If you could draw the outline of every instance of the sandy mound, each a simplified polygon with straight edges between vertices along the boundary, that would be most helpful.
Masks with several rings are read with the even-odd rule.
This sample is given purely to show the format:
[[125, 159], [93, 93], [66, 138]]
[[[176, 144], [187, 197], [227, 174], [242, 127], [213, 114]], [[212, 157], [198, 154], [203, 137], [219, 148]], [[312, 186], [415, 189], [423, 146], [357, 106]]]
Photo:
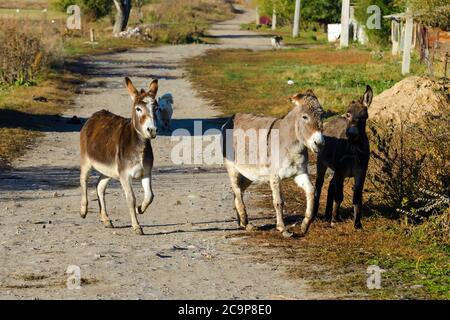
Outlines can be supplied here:
[[439, 110], [449, 107], [448, 92], [448, 84], [446, 88], [443, 83], [439, 83], [429, 79], [413, 76], [400, 81], [391, 88], [374, 97], [372, 104], [369, 109], [369, 116], [372, 120], [379, 121], [384, 121], [388, 119], [393, 119], [397, 122], [401, 120], [408, 120], [414, 122], [420, 121], [423, 116], [428, 113], [435, 114], [440, 114]]

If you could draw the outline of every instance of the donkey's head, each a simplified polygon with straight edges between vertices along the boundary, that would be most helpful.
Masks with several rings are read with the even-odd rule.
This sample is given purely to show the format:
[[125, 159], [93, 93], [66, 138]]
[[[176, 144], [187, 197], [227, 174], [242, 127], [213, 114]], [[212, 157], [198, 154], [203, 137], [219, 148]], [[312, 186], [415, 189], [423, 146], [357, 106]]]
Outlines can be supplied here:
[[291, 111], [295, 112], [295, 124], [294, 126], [297, 139], [310, 149], [312, 151], [316, 153], [324, 146], [324, 139], [322, 133], [323, 128], [322, 123], [322, 119], [323, 109], [318, 99], [312, 91], [310, 89], [305, 93], [298, 93], [290, 98], [291, 101], [296, 107]]
[[142, 89], [139, 91], [135, 88], [131, 80], [127, 76], [125, 80], [129, 93], [133, 102], [132, 107], [132, 122], [134, 127], [138, 134], [147, 139], [152, 139], [156, 137], [157, 130], [155, 113], [158, 107], [156, 96], [158, 88], [158, 80], [153, 80], [149, 86], [149, 92]]
[[347, 121], [347, 127], [346, 134], [348, 138], [351, 143], [358, 143], [361, 139], [365, 133], [366, 122], [368, 117], [368, 108], [372, 102], [373, 96], [373, 92], [370, 86], [366, 85], [366, 90], [364, 94], [359, 101], [353, 101], [348, 105], [347, 111], [344, 115], [344, 117]]

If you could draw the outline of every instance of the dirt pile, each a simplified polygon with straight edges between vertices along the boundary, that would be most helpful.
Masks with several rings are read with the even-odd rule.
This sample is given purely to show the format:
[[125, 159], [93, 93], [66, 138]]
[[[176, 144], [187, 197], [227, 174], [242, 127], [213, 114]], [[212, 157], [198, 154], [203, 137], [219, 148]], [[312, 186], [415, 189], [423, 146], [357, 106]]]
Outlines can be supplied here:
[[449, 107], [449, 88], [444, 83], [421, 77], [413, 76], [400, 81], [391, 88], [374, 97], [372, 104], [369, 109], [369, 115], [372, 120], [383, 122], [393, 118], [395, 122], [406, 121], [417, 122], [426, 114], [430, 113], [435, 115], [442, 113], [439, 111]]

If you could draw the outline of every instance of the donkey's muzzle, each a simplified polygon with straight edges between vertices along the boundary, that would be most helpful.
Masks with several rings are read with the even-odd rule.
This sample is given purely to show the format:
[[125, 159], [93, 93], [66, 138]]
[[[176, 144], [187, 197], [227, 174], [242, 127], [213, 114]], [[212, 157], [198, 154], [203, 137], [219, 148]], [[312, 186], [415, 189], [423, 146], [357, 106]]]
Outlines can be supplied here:
[[325, 144], [325, 140], [321, 132], [315, 132], [311, 137], [309, 142], [309, 146], [312, 151], [316, 153], [317, 153], [323, 148]]
[[359, 136], [359, 129], [355, 126], [351, 126], [353, 127], [348, 128], [346, 133], [348, 138], [351, 142], [356, 142], [358, 140]]
[[151, 139], [157, 138], [156, 137], [157, 133], [157, 129], [155, 128], [147, 128], [147, 133]]

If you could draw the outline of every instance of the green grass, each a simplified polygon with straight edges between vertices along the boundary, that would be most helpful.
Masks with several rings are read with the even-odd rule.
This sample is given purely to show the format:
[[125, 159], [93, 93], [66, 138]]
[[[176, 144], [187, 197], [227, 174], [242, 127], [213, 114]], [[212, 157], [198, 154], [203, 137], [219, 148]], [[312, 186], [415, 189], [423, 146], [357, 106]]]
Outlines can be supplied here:
[[[342, 112], [347, 104], [352, 100], [360, 97], [367, 83], [371, 85], [377, 95], [402, 79], [400, 62], [386, 54], [383, 61], [373, 57], [370, 51], [354, 48], [343, 50], [337, 50], [327, 45], [323, 45], [314, 48], [256, 52], [245, 50], [208, 51], [204, 56], [191, 59], [187, 64], [190, 74], [190, 78], [199, 90], [204, 91], [204, 95], [209, 99], [213, 99], [225, 115], [243, 111], [275, 115], [282, 115], [290, 108], [288, 97], [295, 93], [312, 89], [319, 98], [324, 108], [329, 111]], [[412, 65], [412, 74], [421, 73], [424, 67], [419, 66], [415, 58]], [[295, 84], [290, 87], [287, 80], [293, 80]]]

